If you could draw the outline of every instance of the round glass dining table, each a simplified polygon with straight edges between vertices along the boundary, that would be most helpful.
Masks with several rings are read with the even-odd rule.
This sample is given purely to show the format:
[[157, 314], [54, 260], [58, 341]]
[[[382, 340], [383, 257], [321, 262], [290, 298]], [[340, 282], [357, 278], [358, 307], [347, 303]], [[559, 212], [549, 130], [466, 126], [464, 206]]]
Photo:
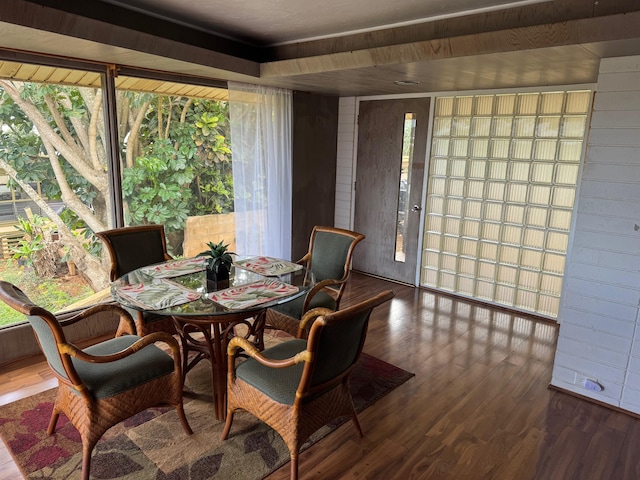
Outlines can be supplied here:
[[213, 282], [206, 279], [206, 258], [199, 257], [169, 261], [139, 268], [112, 282], [111, 293], [116, 301], [130, 308], [160, 315], [172, 317], [181, 342], [183, 377], [201, 360], [208, 359], [211, 363], [214, 405], [216, 418], [221, 421], [226, 415], [226, 400], [227, 344], [229, 339], [239, 334], [250, 340], [260, 349], [264, 348], [263, 337], [267, 309], [288, 302], [305, 294], [315, 283], [314, 274], [301, 265], [269, 257], [232, 255], [234, 261], [230, 270], [228, 282]]

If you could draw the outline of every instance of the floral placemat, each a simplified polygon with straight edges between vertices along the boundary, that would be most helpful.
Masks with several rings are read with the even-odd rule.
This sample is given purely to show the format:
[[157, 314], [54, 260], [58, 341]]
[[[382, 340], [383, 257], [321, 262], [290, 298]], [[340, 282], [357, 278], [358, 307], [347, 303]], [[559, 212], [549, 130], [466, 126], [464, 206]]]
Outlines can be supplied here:
[[277, 276], [289, 273], [302, 269], [302, 265], [282, 260], [269, 257], [260, 256], [237, 261], [235, 265], [243, 269], [265, 276]]
[[277, 280], [264, 280], [245, 285], [209, 293], [208, 297], [215, 302], [231, 310], [241, 310], [273, 300], [280, 297], [291, 295], [299, 291], [298, 287], [281, 282]]
[[114, 287], [116, 295], [130, 301], [133, 305], [137, 305], [146, 310], [159, 310], [186, 303], [197, 300], [201, 297], [201, 294], [188, 289], [174, 282], [161, 279], [150, 283]]
[[139, 271], [148, 276], [154, 278], [169, 278], [188, 274], [201, 271], [205, 268], [206, 259], [199, 257], [194, 258], [165, 262], [165, 263], [145, 268], [141, 268]]

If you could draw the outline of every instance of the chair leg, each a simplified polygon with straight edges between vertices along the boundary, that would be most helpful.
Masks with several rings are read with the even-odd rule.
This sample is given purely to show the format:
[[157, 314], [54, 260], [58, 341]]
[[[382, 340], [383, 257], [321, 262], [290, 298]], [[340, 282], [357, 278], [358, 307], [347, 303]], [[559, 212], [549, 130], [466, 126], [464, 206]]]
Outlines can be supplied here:
[[47, 431], [48, 435], [50, 435], [54, 433], [59, 416], [59, 412], [57, 411], [55, 405], [54, 408]]
[[193, 432], [187, 420], [184, 410], [183, 404], [180, 404], [176, 406], [176, 409], [181, 423], [184, 430], [187, 434], [192, 436]]
[[83, 438], [82, 471], [81, 476], [82, 480], [89, 480], [90, 474], [91, 455], [95, 445], [95, 441], [92, 445], [88, 440], [84, 439]]
[[291, 452], [290, 455], [290, 479], [293, 480], [298, 480], [298, 452]]
[[228, 409], [224, 428], [220, 438], [225, 441], [228, 437], [233, 419], [233, 418], [235, 411], [234, 409]]

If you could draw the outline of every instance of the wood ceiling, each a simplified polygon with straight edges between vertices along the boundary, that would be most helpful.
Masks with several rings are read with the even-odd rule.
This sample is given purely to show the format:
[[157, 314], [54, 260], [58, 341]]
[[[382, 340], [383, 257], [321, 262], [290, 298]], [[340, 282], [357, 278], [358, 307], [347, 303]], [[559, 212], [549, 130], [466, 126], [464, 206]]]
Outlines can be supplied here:
[[[362, 96], [583, 84], [596, 82], [600, 58], [627, 55], [640, 55], [640, 3], [636, 0], [559, 0], [393, 27], [326, 38], [275, 45], [254, 46], [208, 32], [94, 0], [3, 0], [0, 4], [0, 47], [5, 49], [4, 60], [13, 62], [12, 51], [28, 52], [190, 76], [198, 83], [199, 79], [249, 82], [341, 96]], [[418, 83], [407, 86], [396, 85], [395, 80], [410, 80]]]

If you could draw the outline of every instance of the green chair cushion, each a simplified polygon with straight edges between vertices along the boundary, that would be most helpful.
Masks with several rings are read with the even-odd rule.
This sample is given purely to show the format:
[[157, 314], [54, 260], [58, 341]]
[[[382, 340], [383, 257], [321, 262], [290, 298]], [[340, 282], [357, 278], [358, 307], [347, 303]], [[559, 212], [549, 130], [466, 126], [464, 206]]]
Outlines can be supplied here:
[[[73, 357], [72, 361], [78, 374], [92, 394], [97, 398], [107, 398], [123, 392], [134, 387], [171, 373], [174, 369], [174, 363], [172, 357], [154, 345], [150, 345], [123, 359], [113, 362], [97, 364], [85, 362]], [[141, 338], [134, 335], [124, 335], [84, 349], [85, 352], [96, 356], [113, 354], [127, 348]]]
[[[296, 391], [300, 381], [304, 365], [303, 363], [284, 368], [269, 368], [250, 358], [236, 367], [236, 376], [264, 393], [277, 402], [290, 405], [294, 403]], [[272, 359], [284, 359], [289, 358], [306, 349], [307, 344], [306, 340], [296, 339], [279, 344], [263, 351], [263, 355]]]

